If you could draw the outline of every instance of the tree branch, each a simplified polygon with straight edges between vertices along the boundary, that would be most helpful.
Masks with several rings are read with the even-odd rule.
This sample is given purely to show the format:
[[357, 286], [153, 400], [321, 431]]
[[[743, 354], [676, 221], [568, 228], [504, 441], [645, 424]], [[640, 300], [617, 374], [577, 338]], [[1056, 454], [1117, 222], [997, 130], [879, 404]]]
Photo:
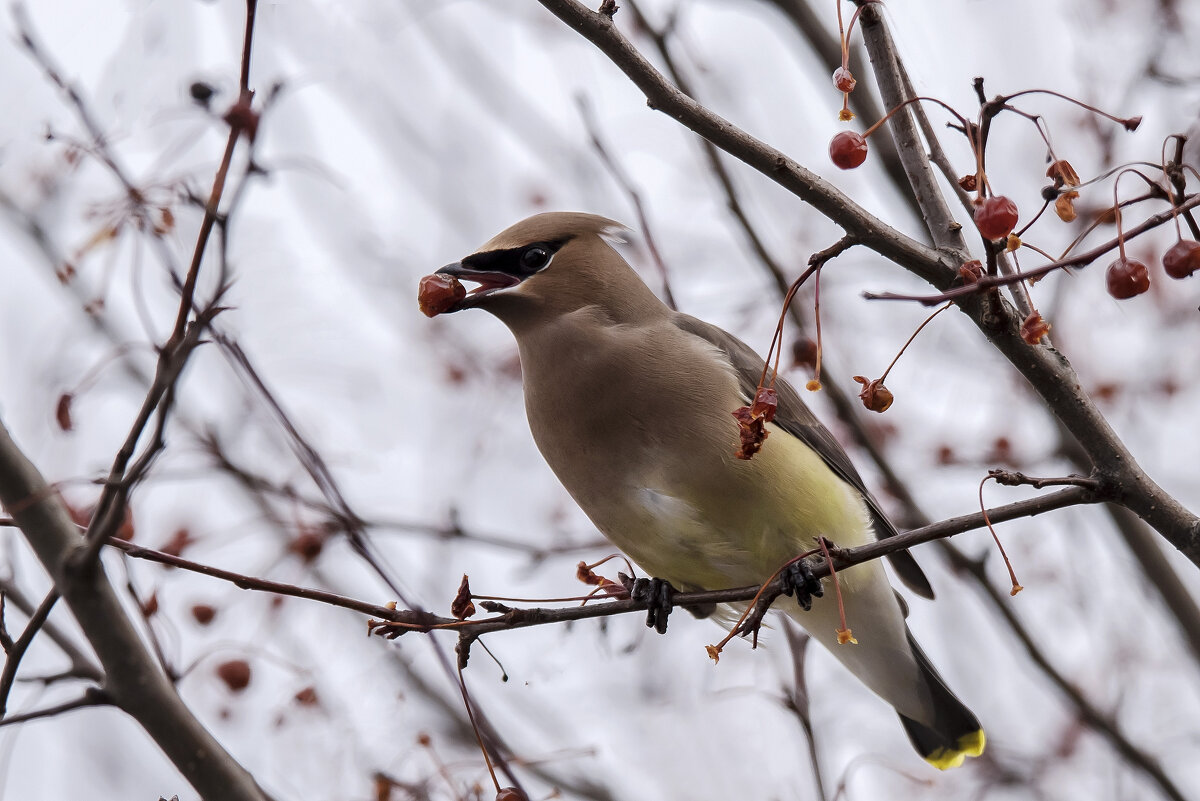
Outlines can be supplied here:
[[105, 671], [104, 690], [116, 705], [137, 720], [202, 797], [238, 801], [265, 801], [254, 779], [230, 756], [186, 707], [139, 637], [107, 577], [103, 565], [97, 561], [87, 574], [67, 575], [66, 561], [85, 544], [59, 497], [12, 440], [6, 428], [0, 422], [0, 501], [21, 529], [79, 623]]
[[575, 0], [539, 0], [543, 6], [590, 41], [610, 58], [646, 96], [650, 107], [666, 114], [776, 182], [815, 208], [871, 249], [938, 285], [950, 282], [957, 266], [942, 261], [937, 251], [899, 232], [872, 215], [831, 184], [779, 151], [762, 142], [706, 108], [669, 83], [623, 35], [608, 16], [590, 10]]
[[966, 253], [966, 245], [961, 232], [962, 226], [956, 221], [947, 204], [935, 177], [915, 124], [911, 108], [900, 106], [910, 99], [906, 91], [897, 53], [892, 39], [877, 5], [869, 4], [862, 8], [860, 19], [862, 33], [885, 106], [892, 109], [901, 108], [889, 120], [888, 125], [915, 198], [922, 212], [925, 224], [936, 247], [950, 251], [958, 255]]
[[[645, 610], [650, 602], [628, 598], [618, 598], [588, 605], [563, 608], [511, 608], [494, 617], [477, 620], [462, 620], [434, 616], [424, 612], [395, 611], [388, 615], [393, 622], [373, 625], [373, 631], [390, 638], [410, 631], [455, 630], [463, 637], [473, 639], [489, 632], [607, 616]], [[830, 548], [834, 569], [839, 570], [922, 544], [986, 526], [983, 513], [978, 512], [953, 518], [882, 540], [849, 549]], [[1098, 502], [1099, 498], [1088, 488], [1075, 486], [1041, 497], [1017, 502], [989, 510], [987, 514], [993, 524], [1080, 504]], [[757, 585], [730, 589], [675, 593], [672, 599], [672, 607], [710, 607], [714, 604], [744, 602], [755, 598], [763, 588]], [[780, 594], [781, 586], [776, 580], [760, 598], [765, 606]], [[820, 578], [830, 575], [830, 563], [822, 561], [812, 566], [813, 577]]]

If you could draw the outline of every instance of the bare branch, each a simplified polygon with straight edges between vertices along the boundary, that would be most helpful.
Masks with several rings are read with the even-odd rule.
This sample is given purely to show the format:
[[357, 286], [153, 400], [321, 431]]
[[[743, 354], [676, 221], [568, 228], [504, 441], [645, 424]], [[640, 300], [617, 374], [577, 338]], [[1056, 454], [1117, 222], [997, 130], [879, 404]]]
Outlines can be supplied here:
[[98, 560], [86, 574], [67, 575], [67, 560], [85, 545], [61, 500], [10, 437], [7, 429], [0, 423], [0, 501], [16, 521], [40, 560], [58, 587], [105, 670], [104, 688], [113, 703], [135, 718], [203, 797], [244, 801], [264, 801], [264, 797], [251, 776], [221, 746], [188, 709], [144, 645]]
[[88, 688], [83, 695], [78, 698], [50, 707], [10, 716], [0, 719], [0, 727], [20, 724], [28, 721], [53, 717], [73, 710], [95, 706], [109, 705], [113, 703], [107, 696], [104, 691], [97, 688]]
[[[510, 608], [495, 617], [467, 621], [432, 616], [424, 612], [395, 611], [390, 614], [391, 623], [379, 623], [372, 627], [378, 633], [392, 638], [409, 631], [455, 630], [461, 637], [473, 639], [489, 632], [643, 611], [649, 606], [649, 601], [624, 598], [565, 608]], [[924, 543], [983, 527], [985, 523], [983, 513], [974, 513], [954, 518], [850, 549], [830, 548], [834, 570], [840, 570]], [[1043, 497], [1017, 502], [989, 510], [988, 518], [996, 523], [1099, 500], [1091, 490], [1080, 487], [1071, 487]], [[763, 588], [756, 586], [730, 589], [676, 593], [672, 599], [672, 606], [690, 608], [710, 607], [714, 604], [744, 602], [755, 598]], [[764, 608], [782, 592], [782, 585], [774, 581], [760, 597]], [[820, 578], [830, 575], [830, 564], [824, 561], [812, 566], [813, 577]]]
[[394, 611], [388, 607], [360, 601], [330, 592], [247, 575], [211, 566], [114, 538], [109, 538], [106, 544], [122, 551], [130, 557], [151, 561], [226, 581], [242, 589], [273, 593], [279, 595], [308, 599], [378, 617], [391, 618]]
[[946, 546], [945, 552], [955, 567], [976, 576], [975, 586], [988, 597], [993, 608], [999, 612], [1014, 635], [1024, 647], [1028, 655], [1076, 710], [1085, 724], [1102, 736], [1119, 755], [1135, 769], [1145, 774], [1170, 801], [1186, 801], [1186, 797], [1166, 774], [1158, 760], [1141, 749], [1122, 733], [1115, 719], [1093, 705], [1090, 700], [1055, 668], [1019, 619], [1012, 607], [985, 577], [983, 563], [968, 558], [949, 543], [941, 543]]
[[[76, 645], [75, 640], [51, 621], [47, 620], [40, 629], [44, 635], [55, 644], [70, 661], [71, 667], [62, 673], [62, 677], [71, 677], [98, 682], [102, 681], [103, 673], [93, 660]], [[35, 611], [33, 604], [12, 580], [0, 577], [0, 589], [6, 600], [18, 608], [28, 617], [33, 615]]]

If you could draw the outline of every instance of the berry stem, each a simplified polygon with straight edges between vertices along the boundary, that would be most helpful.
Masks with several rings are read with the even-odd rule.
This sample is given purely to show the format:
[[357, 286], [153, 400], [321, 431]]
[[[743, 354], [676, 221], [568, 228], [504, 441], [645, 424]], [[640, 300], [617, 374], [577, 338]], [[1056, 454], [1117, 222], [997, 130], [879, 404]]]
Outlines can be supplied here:
[[937, 316], [952, 306], [954, 302], [947, 302], [927, 317], [915, 330], [904, 344], [888, 366], [878, 380], [880, 384], [884, 383], [891, 369], [895, 366], [899, 359], [925, 327]]
[[1141, 117], [1125, 118], [1120, 118], [1099, 109], [1084, 102], [1053, 90], [1038, 89], [1025, 90], [1000, 98], [1001, 103], [1006, 106], [1014, 99], [1023, 96], [1034, 94], [1043, 94], [1051, 96], [1067, 101], [1098, 115], [1121, 124], [1128, 130], [1135, 130], [1141, 121]]
[[1018, 581], [1013, 567], [997, 534], [992, 525], [983, 501], [983, 487], [987, 480], [994, 478], [990, 473], [980, 482], [978, 494], [981, 512], [985, 523], [1001, 555], [1010, 577], [1011, 585], [1010, 595], [1014, 596], [1024, 589]]

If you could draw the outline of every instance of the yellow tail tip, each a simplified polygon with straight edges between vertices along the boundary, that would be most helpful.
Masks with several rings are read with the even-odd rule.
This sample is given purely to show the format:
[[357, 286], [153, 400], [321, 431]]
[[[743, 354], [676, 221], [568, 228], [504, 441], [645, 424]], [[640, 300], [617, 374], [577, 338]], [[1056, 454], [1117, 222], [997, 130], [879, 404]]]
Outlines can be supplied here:
[[959, 738], [954, 747], [940, 748], [924, 757], [927, 762], [940, 770], [944, 770], [960, 766], [964, 761], [966, 757], [977, 757], [981, 755], [986, 745], [985, 733], [980, 729]]

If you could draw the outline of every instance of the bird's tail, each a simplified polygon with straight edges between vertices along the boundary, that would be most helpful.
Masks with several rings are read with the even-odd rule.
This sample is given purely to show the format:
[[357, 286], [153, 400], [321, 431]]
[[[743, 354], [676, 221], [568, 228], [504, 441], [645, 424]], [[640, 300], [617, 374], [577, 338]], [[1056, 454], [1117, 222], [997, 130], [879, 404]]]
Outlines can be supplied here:
[[932, 722], [928, 724], [900, 715], [901, 722], [915, 749], [928, 762], [937, 768], [943, 770], [961, 765], [966, 757], [978, 757], [985, 748], [985, 734], [977, 718], [949, 689], [910, 633], [907, 639], [932, 695], [934, 716]]

